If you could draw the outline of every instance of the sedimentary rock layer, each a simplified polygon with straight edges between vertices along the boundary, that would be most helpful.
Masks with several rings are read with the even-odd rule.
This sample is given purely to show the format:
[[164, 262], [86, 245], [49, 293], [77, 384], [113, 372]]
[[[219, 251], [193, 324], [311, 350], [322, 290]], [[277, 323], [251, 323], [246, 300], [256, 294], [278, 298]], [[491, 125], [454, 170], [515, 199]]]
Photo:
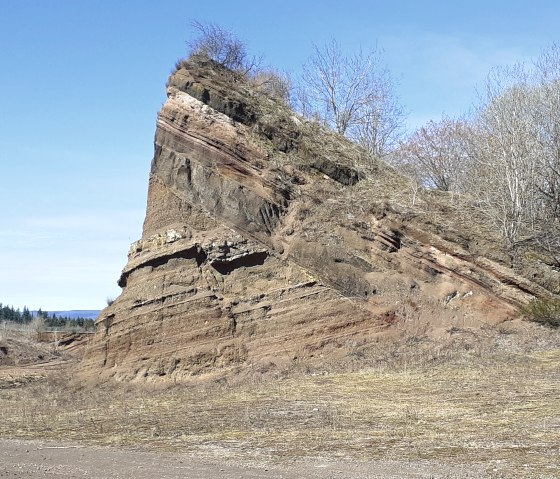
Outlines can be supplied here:
[[488, 232], [456, 200], [428, 192], [417, 194], [410, 182], [345, 139], [297, 116], [285, 105], [261, 93], [233, 73], [208, 60], [194, 58], [182, 64], [168, 81], [168, 99], [158, 116], [143, 237], [131, 246], [127, 263], [118, 282], [124, 291], [99, 317], [96, 336], [82, 365], [82, 372], [128, 380], [167, 378], [176, 380], [238, 368], [284, 367], [314, 358], [343, 357], [355, 347], [383, 339], [389, 331], [417, 321], [433, 331], [479, 322], [497, 322], [516, 316], [516, 307], [538, 293], [558, 293], [558, 275], [543, 263], [528, 269], [513, 269]]

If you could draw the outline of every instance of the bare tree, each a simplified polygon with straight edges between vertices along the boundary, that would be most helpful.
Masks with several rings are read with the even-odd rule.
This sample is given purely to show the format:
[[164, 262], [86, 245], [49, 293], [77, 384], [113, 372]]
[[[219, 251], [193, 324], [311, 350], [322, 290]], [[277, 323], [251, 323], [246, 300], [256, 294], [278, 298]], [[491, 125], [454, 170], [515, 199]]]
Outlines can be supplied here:
[[413, 132], [409, 138], [401, 143], [393, 158], [393, 165], [416, 178], [419, 183], [425, 187], [438, 189], [443, 191], [462, 192], [466, 181], [465, 177], [470, 167], [470, 161], [468, 142], [472, 135], [471, 126], [464, 120], [455, 120], [444, 116], [440, 122], [430, 121], [425, 125]]
[[560, 46], [554, 45], [542, 53], [533, 65], [520, 64], [492, 70], [488, 77], [479, 105], [470, 121], [445, 119], [438, 123], [431, 122], [414, 132], [399, 148], [393, 157], [397, 166], [414, 177], [424, 186], [469, 194], [474, 198], [488, 221], [502, 236], [506, 244], [513, 249], [525, 245], [539, 245], [552, 261], [560, 267]]
[[560, 264], [560, 44], [553, 44], [549, 49], [544, 50], [535, 63], [536, 77], [536, 82], [538, 86], [537, 105], [535, 109], [534, 119], [539, 138], [541, 150], [539, 170], [538, 192], [543, 205], [540, 224], [540, 230], [536, 236], [538, 242], [549, 254], [558, 267]]
[[357, 119], [355, 126], [351, 128], [350, 137], [354, 139], [365, 148], [374, 157], [383, 158], [397, 147], [402, 134], [404, 119], [404, 110], [393, 93], [393, 83], [388, 75], [379, 76], [376, 88], [376, 93], [364, 107], [361, 117]]
[[492, 223], [499, 227], [508, 245], [513, 247], [529, 243], [539, 245], [556, 264], [560, 264], [560, 46], [553, 45], [539, 56], [533, 65], [519, 64], [506, 68], [494, 69], [489, 76], [483, 98], [473, 128], [476, 132], [471, 152], [475, 160], [470, 180], [471, 191], [483, 205], [483, 209]]
[[211, 23], [204, 23], [194, 20], [190, 24], [193, 29], [197, 32], [197, 36], [187, 42], [191, 55], [199, 55], [207, 57], [234, 71], [244, 74], [248, 74], [256, 69], [261, 61], [257, 57], [249, 55], [246, 44], [231, 32], [224, 29], [218, 25]]
[[534, 225], [537, 211], [536, 190], [539, 156], [538, 138], [535, 134], [535, 129], [532, 114], [534, 103], [534, 91], [524, 69], [520, 64], [512, 68], [495, 69], [487, 79], [485, 103], [478, 114], [475, 169], [471, 184], [473, 193], [485, 204], [484, 210], [495, 225], [499, 227], [508, 244], [512, 246], [525, 239]]
[[302, 83], [299, 90], [300, 109], [305, 116], [318, 118], [338, 132], [360, 143], [372, 153], [379, 156], [385, 154], [388, 148], [393, 145], [402, 125], [403, 111], [397, 102], [393, 90], [393, 85], [390, 75], [382, 64], [380, 52], [375, 49], [365, 55], [361, 50], [356, 54], [348, 56], [343, 53], [337, 41], [333, 40], [322, 48], [314, 46], [314, 52], [303, 68]]
[[534, 119], [539, 136], [542, 153], [541, 157], [542, 161], [540, 170], [541, 174], [539, 191], [548, 208], [556, 217], [560, 217], [560, 45], [554, 44], [550, 48], [544, 51], [535, 63], [538, 89], [538, 94], [536, 98], [537, 104], [535, 110]]
[[259, 90], [265, 93], [271, 97], [280, 100], [289, 105], [291, 103], [292, 83], [288, 74], [274, 69], [264, 69], [255, 73], [251, 80], [253, 85]]

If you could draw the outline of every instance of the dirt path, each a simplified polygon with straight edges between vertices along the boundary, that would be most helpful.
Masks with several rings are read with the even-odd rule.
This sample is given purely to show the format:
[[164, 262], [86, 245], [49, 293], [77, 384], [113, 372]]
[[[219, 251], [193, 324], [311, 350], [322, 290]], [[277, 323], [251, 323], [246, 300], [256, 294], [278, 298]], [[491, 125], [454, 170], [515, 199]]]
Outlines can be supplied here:
[[266, 463], [249, 463], [226, 461], [220, 462], [216, 459], [200, 458], [184, 454], [174, 454], [85, 446], [74, 444], [0, 439], [0, 478], [10, 479], [31, 478], [43, 479], [64, 478], [119, 479], [129, 478], [140, 479], [173, 479], [177, 478], [208, 479], [238, 478], [243, 479], [300, 479], [304, 478], [339, 479], [418, 479], [481, 478], [488, 477], [482, 471], [469, 468], [452, 469], [430, 463], [384, 462], [369, 463], [348, 461], [310, 460], [280, 466]]

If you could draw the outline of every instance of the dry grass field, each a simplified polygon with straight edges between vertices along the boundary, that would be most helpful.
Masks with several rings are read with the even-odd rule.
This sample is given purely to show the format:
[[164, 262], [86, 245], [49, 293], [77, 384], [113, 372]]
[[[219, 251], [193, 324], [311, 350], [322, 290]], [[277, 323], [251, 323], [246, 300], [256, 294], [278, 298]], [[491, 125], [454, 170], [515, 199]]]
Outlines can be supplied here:
[[59, 361], [50, 367], [32, 366], [34, 372], [25, 382], [13, 380], [27, 368], [3, 367], [0, 371], [0, 437], [41, 438], [168, 451], [186, 451], [211, 456], [284, 462], [313, 457], [365, 460], [414, 461], [428, 460], [452, 466], [469, 464], [486, 472], [487, 477], [509, 477], [560, 478], [560, 331], [526, 323], [514, 323], [474, 330], [453, 330], [445, 342], [416, 337], [347, 352], [352, 361], [341, 368], [332, 363], [288, 371], [246, 372], [240, 374], [194, 380], [188, 384], [151, 383], [86, 385], [73, 378], [74, 361]]

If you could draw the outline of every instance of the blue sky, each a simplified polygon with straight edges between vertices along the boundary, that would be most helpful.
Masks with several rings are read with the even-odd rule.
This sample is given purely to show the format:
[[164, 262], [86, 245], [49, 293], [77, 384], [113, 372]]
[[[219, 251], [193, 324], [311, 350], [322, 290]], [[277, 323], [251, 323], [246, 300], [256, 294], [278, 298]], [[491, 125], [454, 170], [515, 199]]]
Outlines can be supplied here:
[[189, 19], [215, 22], [237, 33], [255, 53], [263, 54], [268, 64], [297, 75], [313, 47], [335, 37], [346, 49], [377, 46], [384, 50], [386, 63], [399, 84], [398, 93], [409, 114], [408, 125], [412, 127], [445, 114], [457, 115], [467, 111], [476, 98], [476, 91], [491, 67], [530, 59], [559, 38], [560, 3], [553, 1], [358, 1], [285, 1], [276, 3], [238, 0], [202, 2], [167, 0], [0, 0], [0, 303], [54, 310], [103, 308], [106, 298], [118, 296], [117, 278], [126, 261], [127, 246], [141, 235], [156, 116], [165, 99], [165, 81], [176, 60], [186, 53], [185, 41], [190, 37]]

